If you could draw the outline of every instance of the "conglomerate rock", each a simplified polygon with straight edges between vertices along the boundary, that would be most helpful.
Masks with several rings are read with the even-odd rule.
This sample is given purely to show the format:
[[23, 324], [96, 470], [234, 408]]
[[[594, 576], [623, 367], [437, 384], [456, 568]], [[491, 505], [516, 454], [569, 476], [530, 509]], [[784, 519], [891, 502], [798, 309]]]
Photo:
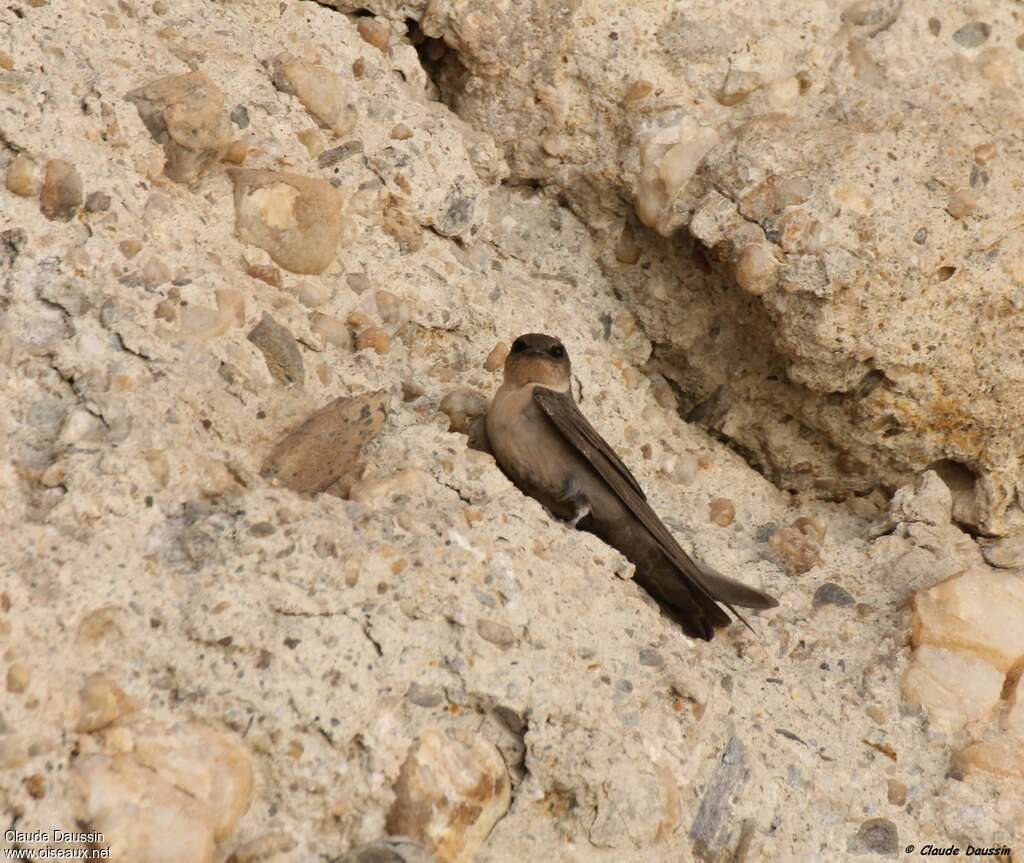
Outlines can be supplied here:
[[[0, 615], [0, 810], [17, 831], [98, 832], [120, 859], [274, 861], [414, 859], [467, 853], [486, 861], [796, 860], [891, 852], [894, 841], [1013, 843], [1024, 803], [1016, 773], [1022, 695], [1001, 659], [982, 683], [953, 692], [970, 702], [959, 728], [943, 691], [992, 643], [961, 637], [984, 614], [987, 583], [1015, 598], [1012, 544], [979, 543], [953, 522], [1011, 523], [976, 493], [1005, 466], [962, 453], [991, 434], [989, 405], [1014, 387], [994, 358], [1011, 365], [1014, 321], [967, 353], [938, 292], [921, 299], [922, 273], [958, 268], [930, 291], [961, 289], [948, 306], [985, 314], [976, 273], [1011, 261], [1012, 225], [979, 244], [1012, 193], [1010, 121], [979, 98], [1006, 66], [1008, 7], [975, 6], [978, 28], [931, 4], [859, 4], [855, 14], [821, 3], [724, 5], [538, 3], [367, 3], [358, 17], [300, 0], [144, 3], [25, 3], [0, 8]], [[508, 483], [489, 455], [466, 445], [514, 335], [535, 329], [558, 333], [571, 351], [580, 406], [632, 468], [684, 548], [778, 597], [781, 606], [704, 644], [687, 640], [631, 581], [628, 563], [593, 537], [566, 529]], [[126, 96], [162, 79], [202, 74], [210, 141], [182, 155], [188, 182], [167, 176], [168, 153]], [[231, 169], [265, 203], [306, 201], [295, 177], [336, 189], [337, 219], [253, 203], [251, 214], [305, 218], [331, 241], [314, 249], [266, 221], [239, 236]], [[841, 505], [779, 490], [706, 430], [679, 418], [680, 405], [781, 477], [817, 477], [831, 496], [940, 462], [886, 505], [877, 491]], [[960, 415], [951, 401], [945, 425], [922, 408], [912, 432], [887, 435], [872, 425], [885, 404], [896, 417], [940, 373], [957, 382], [974, 424], [950, 445]], [[950, 130], [969, 128], [978, 176], [942, 199], [927, 187], [899, 200], [894, 180], [932, 174], [949, 187], [964, 165]], [[883, 352], [910, 325], [933, 328], [948, 371], [925, 359], [903, 366]], [[907, 129], [868, 166], [878, 99], [907, 113]], [[912, 105], [876, 78], [914, 65], [936, 85]], [[54, 159], [69, 180], [51, 219], [40, 209], [41, 186]], [[821, 247], [786, 251], [799, 212], [822, 222]], [[888, 255], [903, 239], [896, 222], [922, 218], [916, 262]], [[643, 180], [646, 218], [666, 233], [688, 225], [706, 246], [653, 233], [632, 215]], [[876, 306], [867, 287], [906, 290], [911, 315]], [[826, 348], [820, 328], [845, 309], [851, 341]], [[852, 317], [854, 290], [820, 282], [818, 260], [858, 285], [863, 311]], [[912, 657], [912, 596], [919, 615], [934, 610]], [[348, 412], [363, 397], [379, 408], [363, 425]], [[692, 105], [663, 127], [657, 117], [693, 93]], [[838, 454], [864, 463], [863, 473], [831, 471]], [[315, 272], [296, 275], [288, 265], [315, 251]], [[510, 170], [547, 188], [501, 184]], [[958, 61], [942, 66], [910, 36]], [[1003, 411], [1012, 449], [1016, 401]], [[825, 408], [843, 430], [826, 440]], [[937, 174], [936, 140], [951, 152]], [[773, 462], [751, 435], [772, 441]], [[33, 849], [46, 839], [3, 839]], [[842, 137], [850, 159], [832, 163]], [[986, 282], [994, 299], [1010, 282]]]
[[928, 466], [943, 465], [960, 477], [955, 517], [984, 533], [999, 535], [1024, 529], [1024, 377], [1021, 373], [1024, 297], [1024, 144], [1017, 133], [1024, 118], [1024, 27], [1013, 4], [991, 1], [965, 5], [936, 0], [880, 0], [749, 3], [578, 0], [482, 4], [467, 0], [331, 0], [342, 9], [367, 7], [398, 22], [412, 15], [425, 35], [447, 44], [433, 73], [444, 98], [464, 120], [489, 133], [505, 149], [513, 177], [540, 183], [564, 196], [600, 238], [605, 265], [654, 341], [653, 365], [678, 387], [683, 411], [733, 442], [776, 483], [833, 498], [901, 485]]

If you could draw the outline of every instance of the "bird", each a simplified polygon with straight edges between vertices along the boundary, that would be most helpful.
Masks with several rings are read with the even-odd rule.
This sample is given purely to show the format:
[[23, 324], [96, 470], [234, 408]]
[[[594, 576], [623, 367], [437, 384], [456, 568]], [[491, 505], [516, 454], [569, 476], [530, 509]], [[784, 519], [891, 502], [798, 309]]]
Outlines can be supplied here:
[[721, 605], [726, 605], [744, 624], [748, 623], [734, 608], [769, 609], [779, 604], [772, 596], [723, 575], [694, 560], [683, 550], [651, 506], [637, 479], [581, 412], [571, 391], [572, 369], [568, 352], [560, 339], [541, 333], [528, 333], [515, 338], [504, 364], [503, 382], [492, 399], [484, 419], [487, 442], [501, 471], [524, 493], [540, 502], [552, 516], [574, 528], [590, 532], [622, 553], [635, 567], [634, 579], [677, 622], [689, 637], [711, 641], [715, 631], [733, 622]]

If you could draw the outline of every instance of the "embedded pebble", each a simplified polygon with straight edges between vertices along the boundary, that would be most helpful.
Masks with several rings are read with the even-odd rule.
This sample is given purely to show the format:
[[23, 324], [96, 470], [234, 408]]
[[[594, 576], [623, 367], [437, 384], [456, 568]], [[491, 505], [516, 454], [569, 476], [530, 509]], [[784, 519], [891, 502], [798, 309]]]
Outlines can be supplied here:
[[394, 837], [385, 839], [380, 839], [352, 850], [331, 863], [438, 863], [437, 859], [416, 842], [402, 837]]
[[855, 835], [850, 838], [848, 845], [848, 850], [855, 855], [872, 854], [896, 858], [901, 852], [897, 827], [892, 821], [882, 818], [872, 818], [863, 822]]
[[783, 527], [775, 530], [769, 540], [769, 547], [774, 557], [788, 575], [793, 576], [802, 574], [821, 564], [822, 560], [818, 543], [799, 529], [794, 527]]
[[268, 371], [279, 382], [285, 385], [297, 384], [302, 385], [305, 380], [305, 371], [301, 352], [295, 339], [290, 330], [279, 324], [268, 312], [264, 312], [261, 321], [248, 335], [248, 340], [257, 346], [263, 354]]
[[333, 317], [319, 313], [314, 313], [311, 318], [311, 329], [328, 344], [347, 350], [352, 348], [352, 336], [349, 327], [343, 322]]
[[396, 124], [391, 130], [389, 134], [389, 138], [396, 140], [407, 140], [413, 137], [413, 131], [406, 124]]
[[334, 290], [327, 284], [302, 281], [292, 286], [287, 289], [295, 294], [300, 302], [308, 308], [315, 308], [329, 301], [334, 296]]
[[635, 102], [644, 99], [654, 91], [654, 86], [650, 81], [639, 79], [632, 82], [625, 94], [623, 101], [627, 103]]
[[361, 470], [361, 454], [364, 447], [381, 431], [388, 416], [387, 397], [382, 391], [356, 396], [338, 398], [316, 412], [277, 444], [263, 465], [262, 475], [278, 482], [295, 492], [314, 494], [322, 492], [335, 485], [346, 494]]
[[439, 410], [449, 418], [449, 432], [467, 434], [474, 421], [487, 413], [489, 405], [489, 399], [477, 390], [466, 387], [461, 387], [446, 393], [439, 406]]
[[346, 282], [349, 288], [358, 294], [364, 293], [372, 287], [372, 285], [368, 277], [365, 273], [351, 273], [346, 275]]
[[31, 677], [31, 672], [28, 666], [24, 662], [16, 661], [11, 663], [8, 667], [6, 678], [6, 688], [9, 693], [16, 694], [24, 693], [28, 687]]
[[844, 589], [840, 585], [830, 582], [826, 582], [816, 589], [812, 599], [812, 608], [816, 608], [827, 605], [833, 605], [839, 607], [849, 607], [855, 604], [854, 598]]
[[727, 527], [733, 523], [735, 516], [735, 505], [731, 500], [723, 498], [713, 498], [709, 503], [709, 515], [710, 521], [720, 527]]
[[400, 298], [389, 291], [383, 290], [378, 290], [375, 295], [375, 301], [378, 312], [383, 323], [388, 324], [396, 324], [403, 318], [403, 304]]
[[639, 654], [639, 661], [641, 665], [649, 667], [660, 667], [664, 665], [664, 659], [658, 651], [652, 648], [642, 648]]
[[515, 633], [511, 628], [504, 624], [484, 619], [477, 620], [477, 631], [481, 638], [503, 649], [511, 646], [515, 644], [517, 640]]
[[142, 283], [146, 288], [151, 290], [171, 280], [172, 275], [170, 269], [163, 261], [158, 258], [150, 258], [144, 265], [140, 273]]
[[389, 45], [389, 33], [386, 27], [373, 17], [360, 17], [357, 23], [357, 31], [364, 41], [376, 48], [383, 53], [386, 53]]
[[288, 54], [281, 54], [274, 61], [274, 84], [284, 92], [294, 94], [317, 123], [340, 137], [351, 133], [360, 118], [355, 103], [350, 97], [346, 83], [335, 73], [325, 67], [298, 60]]
[[47, 162], [40, 194], [40, 210], [47, 219], [69, 221], [75, 214], [83, 202], [83, 188], [82, 179], [76, 168], [70, 163], [60, 159], [52, 159]]
[[274, 265], [268, 264], [249, 263], [246, 268], [246, 272], [249, 276], [272, 286], [280, 288], [282, 284], [282, 278], [280, 269]]
[[85, 208], [87, 212], [94, 213], [105, 212], [109, 210], [112, 202], [110, 195], [100, 191], [94, 191], [88, 195], [85, 201]]
[[740, 252], [735, 265], [735, 276], [737, 284], [746, 292], [755, 295], [761, 295], [772, 289], [777, 284], [779, 275], [779, 266], [771, 250], [764, 244], [747, 244]]
[[406, 699], [411, 703], [424, 708], [431, 708], [439, 706], [445, 700], [444, 693], [439, 689], [421, 687], [417, 682], [413, 682], [406, 693]]
[[38, 168], [34, 161], [23, 155], [18, 155], [8, 165], [5, 177], [6, 188], [14, 194], [24, 197], [33, 197], [38, 194], [41, 186]]
[[387, 815], [386, 828], [390, 834], [410, 837], [423, 843], [436, 857], [439, 863], [472, 863], [497, 821], [508, 811], [511, 800], [511, 785], [505, 764], [497, 748], [485, 738], [469, 730], [460, 730], [450, 733], [431, 729], [422, 733], [409, 749], [394, 786], [395, 801]]
[[80, 710], [76, 730], [83, 732], [94, 732], [110, 725], [129, 713], [136, 711], [138, 707], [111, 678], [101, 674], [96, 674], [87, 678], [79, 694]]
[[126, 98], [134, 104], [143, 122], [155, 141], [164, 147], [166, 161], [163, 172], [175, 182], [186, 184], [193, 182], [212, 165], [221, 159], [232, 140], [231, 124], [224, 110], [224, 94], [202, 71], [159, 78], [129, 93]]
[[627, 223], [623, 227], [615, 246], [615, 257], [621, 263], [629, 265], [634, 265], [639, 262], [642, 252], [640, 247], [636, 240], [635, 234], [631, 227]]
[[989, 24], [979, 21], [973, 21], [964, 25], [955, 31], [952, 38], [958, 44], [965, 48], [976, 48], [988, 40], [991, 32], [991, 28]]
[[385, 354], [389, 352], [391, 348], [391, 338], [385, 330], [377, 326], [370, 326], [360, 330], [356, 337], [356, 351], [371, 349], [380, 354]]
[[327, 269], [333, 261], [342, 230], [341, 197], [327, 181], [292, 174], [250, 169], [230, 169], [234, 184], [236, 229], [240, 239], [264, 249], [278, 265], [294, 273], [318, 275]]
[[978, 202], [974, 193], [969, 190], [959, 190], [951, 195], [949, 202], [946, 209], [950, 216], [959, 220], [965, 218], [974, 213], [977, 208]]

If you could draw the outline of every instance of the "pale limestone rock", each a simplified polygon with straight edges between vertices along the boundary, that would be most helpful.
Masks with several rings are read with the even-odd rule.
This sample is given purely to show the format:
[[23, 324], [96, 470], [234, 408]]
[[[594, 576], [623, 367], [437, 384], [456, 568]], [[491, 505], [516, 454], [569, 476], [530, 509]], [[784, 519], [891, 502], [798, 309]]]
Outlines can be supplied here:
[[495, 824], [510, 806], [511, 787], [505, 764], [493, 744], [467, 731], [449, 736], [438, 730], [427, 730], [410, 748], [395, 786], [396, 799], [388, 816], [387, 825], [389, 832], [418, 839], [430, 849], [441, 863], [466, 863], [472, 861]]
[[234, 168], [230, 173], [234, 181], [236, 229], [240, 240], [264, 248], [276, 263], [292, 272], [303, 274], [320, 274], [332, 264], [341, 233], [342, 223], [340, 195], [330, 184], [322, 180], [285, 173]]
[[23, 197], [32, 197], [38, 194], [41, 184], [38, 174], [38, 169], [34, 161], [23, 155], [19, 155], [12, 160], [7, 167], [5, 175], [5, 185], [10, 192]]
[[78, 797], [78, 818], [103, 834], [115, 860], [174, 861], [178, 863], [207, 863], [214, 859], [218, 843], [229, 837], [252, 800], [253, 778], [248, 754], [226, 735], [200, 723], [186, 723], [168, 727], [150, 722], [108, 729], [104, 752], [82, 755], [75, 764], [73, 781]]
[[101, 674], [95, 674], [87, 679], [80, 693], [80, 710], [76, 730], [83, 732], [93, 732], [106, 727], [139, 708], [134, 701], [110, 678]]
[[930, 645], [971, 654], [987, 662], [1005, 674], [1024, 657], [1024, 580], [1011, 573], [977, 571], [960, 575], [915, 595], [913, 628], [915, 645]]
[[296, 95], [305, 108], [321, 127], [331, 130], [337, 137], [344, 137], [351, 133], [358, 122], [358, 112], [349, 95], [349, 86], [336, 74], [327, 68], [299, 60], [288, 54], [281, 54], [274, 60], [274, 83], [282, 91]]
[[220, 159], [231, 142], [232, 128], [224, 109], [224, 94], [202, 71], [160, 78], [128, 93], [126, 98], [135, 105], [143, 122], [155, 141], [164, 147], [166, 160], [164, 171], [169, 178], [180, 183], [190, 184]]
[[459, 388], [446, 394], [441, 401], [438, 409], [449, 418], [449, 432], [466, 433], [473, 422], [486, 414], [491, 400], [478, 391], [468, 388]]
[[921, 705], [925, 708], [934, 727], [947, 733], [958, 731], [967, 723], [987, 718], [998, 702], [1004, 679], [1003, 673], [988, 662], [973, 654], [925, 644], [915, 650], [914, 661], [903, 677], [903, 696], [908, 702]]

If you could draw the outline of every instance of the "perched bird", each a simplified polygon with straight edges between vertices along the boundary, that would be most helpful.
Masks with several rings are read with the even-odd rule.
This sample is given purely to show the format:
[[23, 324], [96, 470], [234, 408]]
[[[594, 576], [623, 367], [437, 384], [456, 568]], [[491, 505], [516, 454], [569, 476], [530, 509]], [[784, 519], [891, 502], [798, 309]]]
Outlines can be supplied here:
[[637, 480], [580, 411], [571, 392], [571, 363], [564, 346], [557, 338], [532, 332], [516, 339], [506, 360], [503, 381], [490, 406], [485, 421], [488, 443], [501, 469], [520, 490], [538, 500], [553, 516], [594, 534], [626, 556], [636, 567], [635, 581], [660, 603], [690, 636], [710, 641], [716, 628], [727, 626], [732, 621], [719, 602], [741, 617], [732, 606], [759, 609], [776, 607], [776, 599], [728, 578], [695, 561], [685, 553], [650, 506]]

